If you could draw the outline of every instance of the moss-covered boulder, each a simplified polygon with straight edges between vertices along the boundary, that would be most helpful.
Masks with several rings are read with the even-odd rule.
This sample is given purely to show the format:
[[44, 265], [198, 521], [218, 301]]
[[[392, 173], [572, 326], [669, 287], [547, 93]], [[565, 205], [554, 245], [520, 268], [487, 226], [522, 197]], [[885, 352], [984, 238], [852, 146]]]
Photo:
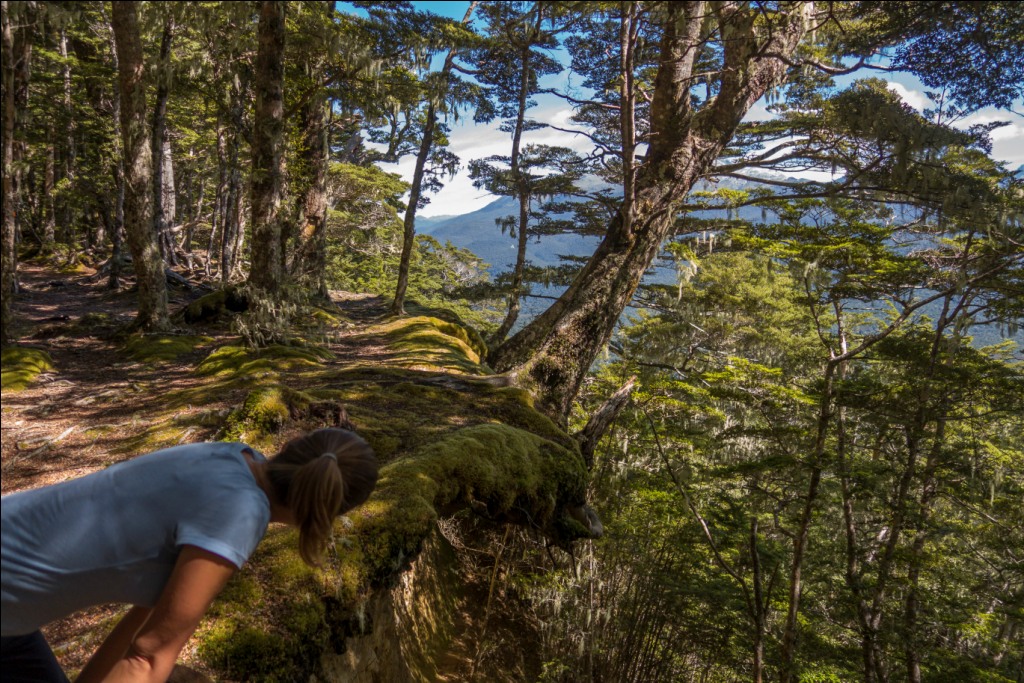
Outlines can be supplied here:
[[2, 391], [7, 392], [16, 392], [24, 390], [42, 373], [53, 369], [52, 359], [44, 350], [28, 347], [12, 346], [3, 349], [0, 364], [2, 368]]
[[[309, 680], [318, 677], [326, 659], [343, 668], [345, 643], [375, 630], [372, 614], [387, 613], [390, 598], [381, 602], [434, 535], [439, 517], [466, 513], [497, 524], [516, 522], [542, 531], [562, 543], [589, 533], [572, 515], [585, 503], [587, 471], [575, 439], [535, 409], [529, 393], [507, 386], [480, 361], [486, 350], [471, 332], [436, 317], [420, 316], [393, 320], [348, 336], [337, 356], [314, 347], [271, 347], [258, 351], [239, 346], [219, 347], [197, 366], [197, 375], [226, 392], [244, 388], [240, 401], [221, 426], [220, 438], [242, 439], [269, 453], [290, 437], [305, 430], [344, 422], [355, 428], [374, 448], [382, 464], [380, 481], [369, 501], [337, 523], [335, 544], [324, 568], [312, 571], [299, 561], [295, 530], [271, 530], [244, 572], [233, 580], [198, 633], [198, 663], [217, 677], [235, 680]], [[433, 647], [443, 649], [444, 631], [439, 625]], [[330, 680], [351, 680], [335, 670]], [[402, 656], [399, 663], [416, 659]]]

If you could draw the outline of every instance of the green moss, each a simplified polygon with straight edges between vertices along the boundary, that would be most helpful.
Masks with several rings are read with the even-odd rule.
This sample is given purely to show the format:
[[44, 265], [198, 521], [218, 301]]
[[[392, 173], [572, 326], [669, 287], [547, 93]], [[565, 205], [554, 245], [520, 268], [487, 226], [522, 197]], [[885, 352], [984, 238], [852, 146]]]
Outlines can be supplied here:
[[226, 440], [253, 442], [253, 445], [258, 445], [266, 435], [277, 431], [287, 422], [290, 412], [285, 388], [279, 384], [255, 389], [249, 393], [245, 400], [239, 408], [230, 413], [220, 434], [220, 438]]
[[277, 633], [251, 626], [243, 626], [232, 620], [224, 620], [205, 633], [200, 641], [197, 654], [207, 665], [220, 671], [230, 680], [293, 681], [296, 663], [290, 653], [286, 639]]
[[[269, 533], [252, 558], [251, 564], [260, 567], [260, 579], [248, 571], [241, 572], [231, 580], [211, 609], [207, 625], [198, 633], [198, 655], [206, 665], [217, 670], [228, 680], [290, 681], [307, 680], [317, 667], [321, 653], [327, 648], [331, 637], [322, 587], [314, 571], [302, 564], [294, 550], [297, 543], [295, 531], [278, 529]], [[276, 599], [267, 597], [268, 589], [272, 590]]]
[[130, 337], [124, 345], [124, 349], [128, 356], [140, 362], [151, 363], [170, 362], [202, 345], [211, 343], [214, 339], [203, 336], [166, 335], [139, 335]]
[[471, 335], [463, 327], [435, 318], [422, 316], [402, 319], [386, 324], [379, 329], [389, 341], [389, 347], [395, 352], [394, 361], [406, 366], [458, 371], [468, 374], [484, 374], [489, 371], [481, 364], [481, 351], [486, 352], [485, 347], [478, 345], [474, 348]]
[[113, 327], [118, 325], [118, 320], [113, 314], [105, 313], [90, 312], [83, 315], [76, 321], [75, 326], [80, 332], [91, 332], [103, 328]]
[[579, 455], [537, 435], [503, 424], [482, 424], [456, 431], [383, 468], [377, 488], [369, 501], [352, 515], [354, 536], [358, 538], [358, 550], [347, 550], [348, 560], [365, 562], [371, 580], [385, 577], [417, 550], [441, 511], [470, 507], [489, 517], [520, 520], [540, 528], [548, 528], [560, 518], [555, 514], [566, 504], [579, 504], [584, 501], [587, 471]]
[[143, 430], [122, 441], [119, 446], [111, 448], [111, 452], [125, 454], [139, 454], [183, 444], [195, 440], [194, 432], [202, 425], [203, 414], [188, 414], [180, 415], [173, 412], [161, 419], [151, 419], [147, 421], [148, 426]]
[[282, 384], [269, 384], [252, 389], [239, 407], [228, 414], [220, 433], [220, 438], [230, 440], [240, 440], [262, 448], [270, 448], [268, 438], [280, 431], [283, 426], [290, 421], [310, 420], [309, 425], [300, 425], [311, 429], [338, 424], [340, 417], [345, 413], [344, 408], [339, 402], [329, 397], [321, 397], [292, 389]]
[[442, 320], [438, 320], [436, 325], [439, 331], [450, 336], [456, 337], [465, 343], [472, 349], [479, 359], [486, 358], [488, 350], [486, 343], [478, 331], [471, 327], [467, 327]]
[[2, 390], [6, 392], [16, 392], [24, 390], [42, 373], [53, 369], [52, 361], [49, 355], [44, 351], [33, 348], [12, 346], [3, 349], [0, 364], [2, 368]]
[[289, 372], [301, 369], [317, 368], [322, 366], [322, 361], [334, 357], [327, 349], [313, 346], [306, 347], [275, 345], [260, 349], [253, 349], [243, 346], [228, 345], [217, 348], [204, 359], [196, 369], [196, 373], [202, 376], [225, 376], [231, 378], [243, 376]]

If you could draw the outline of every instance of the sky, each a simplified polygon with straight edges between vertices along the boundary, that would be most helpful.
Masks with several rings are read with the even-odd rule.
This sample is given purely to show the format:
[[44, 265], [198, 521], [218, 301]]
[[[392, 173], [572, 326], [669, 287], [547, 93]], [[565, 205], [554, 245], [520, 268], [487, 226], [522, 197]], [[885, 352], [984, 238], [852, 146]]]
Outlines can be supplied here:
[[[467, 171], [469, 160], [495, 155], [508, 155], [511, 150], [511, 138], [498, 130], [498, 121], [491, 124], [475, 124], [469, 116], [451, 123], [450, 150], [462, 159], [462, 169], [452, 180], [447, 180], [442, 190], [429, 196], [430, 203], [418, 211], [419, 216], [459, 215], [477, 210], [494, 201], [496, 197], [473, 187]], [[1014, 169], [1024, 165], [1024, 118], [1021, 114], [989, 108], [976, 112], [955, 124], [964, 128], [981, 123], [1006, 120], [1010, 124], [992, 132], [992, 156]], [[871, 76], [882, 77], [889, 81], [889, 87], [906, 103], [920, 112], [929, 105], [924, 86], [913, 76], [906, 74], [887, 75], [881, 72], [872, 72]], [[568, 103], [554, 96], [545, 95], [534, 98], [538, 105], [527, 113], [532, 119], [564, 128], [573, 128], [569, 121], [572, 111]], [[524, 143], [531, 143], [566, 146], [583, 153], [589, 152], [592, 146], [585, 137], [543, 128], [524, 135]], [[469, 4], [465, 1], [422, 1], [412, 3], [418, 8], [458, 20], [462, 19]], [[415, 159], [410, 156], [395, 164], [381, 164], [382, 168], [400, 174], [406, 181], [411, 180]], [[753, 106], [745, 120], [762, 120], [770, 117], [763, 100]], [[567, 75], [548, 76], [542, 85], [564, 87]], [[1024, 103], [1017, 103], [1016, 112], [1024, 110]], [[346, 11], [346, 3], [338, 3], [339, 9]], [[837, 85], [844, 85], [855, 77], [851, 77], [845, 82], [837, 81]]]

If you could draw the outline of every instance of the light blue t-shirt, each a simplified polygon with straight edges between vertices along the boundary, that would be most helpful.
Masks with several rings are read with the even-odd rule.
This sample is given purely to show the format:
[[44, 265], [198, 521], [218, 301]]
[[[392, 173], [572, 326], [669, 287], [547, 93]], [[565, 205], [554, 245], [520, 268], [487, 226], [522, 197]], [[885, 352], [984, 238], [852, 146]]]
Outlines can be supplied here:
[[250, 449], [259, 461], [263, 456], [241, 443], [200, 443], [165, 449], [127, 461], [84, 477], [43, 488], [10, 494], [0, 499], [0, 568], [2, 572], [2, 636], [29, 634], [50, 621], [89, 606], [113, 602], [153, 607], [164, 588], [183, 545], [193, 545], [225, 558], [240, 568], [264, 535], [270, 519], [269, 501], [254, 479], [242, 450]]

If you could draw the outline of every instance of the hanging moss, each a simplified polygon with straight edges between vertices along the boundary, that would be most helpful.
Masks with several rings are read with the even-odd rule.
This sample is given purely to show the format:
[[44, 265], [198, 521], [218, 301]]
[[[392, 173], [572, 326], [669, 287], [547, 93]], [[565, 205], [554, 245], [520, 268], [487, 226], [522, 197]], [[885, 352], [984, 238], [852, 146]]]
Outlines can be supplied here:
[[7, 392], [16, 392], [24, 390], [42, 373], [53, 369], [52, 358], [44, 351], [33, 348], [12, 346], [2, 349], [2, 391]]

